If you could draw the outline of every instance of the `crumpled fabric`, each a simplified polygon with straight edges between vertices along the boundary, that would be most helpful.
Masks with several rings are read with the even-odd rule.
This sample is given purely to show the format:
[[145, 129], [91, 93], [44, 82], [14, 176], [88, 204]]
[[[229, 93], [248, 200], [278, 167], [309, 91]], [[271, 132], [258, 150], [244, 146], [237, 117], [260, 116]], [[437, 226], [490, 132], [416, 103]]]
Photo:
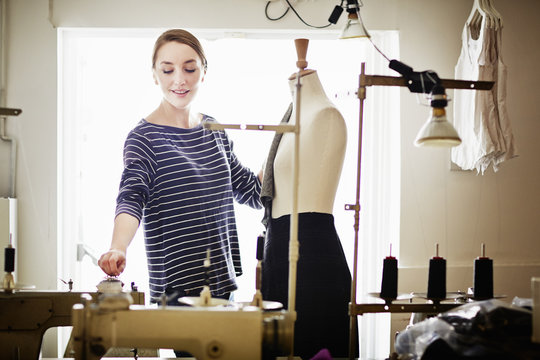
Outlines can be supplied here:
[[413, 325], [398, 335], [395, 342], [395, 348], [401, 359], [426, 360], [455, 359], [483, 359], [488, 360], [501, 359], [527, 360], [540, 358], [540, 344], [531, 342], [532, 328], [532, 311], [507, 304], [495, 299], [468, 303]]

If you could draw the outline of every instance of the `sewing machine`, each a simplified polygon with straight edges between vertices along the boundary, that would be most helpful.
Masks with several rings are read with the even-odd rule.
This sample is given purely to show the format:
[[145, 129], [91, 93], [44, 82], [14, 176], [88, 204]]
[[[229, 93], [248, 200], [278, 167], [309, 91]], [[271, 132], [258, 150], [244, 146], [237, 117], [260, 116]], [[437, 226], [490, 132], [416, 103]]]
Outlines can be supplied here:
[[199, 360], [273, 359], [277, 356], [290, 354], [292, 346], [291, 342], [294, 323], [292, 313], [285, 311], [265, 311], [259, 307], [250, 305], [210, 306], [181, 307], [163, 305], [156, 308], [132, 305], [125, 293], [115, 293], [111, 295], [105, 295], [96, 301], [89, 296], [83, 297], [82, 303], [74, 306], [72, 311], [75, 359], [84, 360], [99, 359], [105, 355], [108, 349], [113, 347], [130, 348], [162, 348], [186, 351]]
[[[71, 325], [72, 309], [75, 304], [79, 303], [83, 292], [59, 291], [15, 291], [0, 291], [0, 352], [2, 359], [38, 359], [41, 348], [43, 334], [48, 329], [52, 327]], [[132, 292], [130, 296], [136, 304], [144, 304], [144, 293], [138, 292]], [[95, 299], [99, 298], [96, 292], [86, 295]]]
[[210, 252], [208, 251], [204, 266], [206, 274], [206, 283], [198, 297], [184, 297], [179, 299], [180, 304], [187, 304], [192, 306], [167, 306], [168, 300], [164, 294], [160, 307], [134, 306], [130, 294], [122, 291], [121, 282], [114, 278], [110, 278], [101, 282], [97, 287], [101, 295], [96, 299], [86, 295], [81, 298], [81, 303], [74, 306], [72, 312], [72, 336], [75, 359], [82, 360], [99, 359], [107, 354], [109, 348], [158, 349], [173, 349], [189, 353], [198, 360], [240, 360], [275, 359], [276, 356], [289, 355], [292, 351], [295, 312], [277, 311], [276, 303], [263, 301], [260, 293], [262, 252], [264, 241], [263, 237], [258, 237], [256, 292], [251, 303], [236, 303], [211, 297], [209, 282]]

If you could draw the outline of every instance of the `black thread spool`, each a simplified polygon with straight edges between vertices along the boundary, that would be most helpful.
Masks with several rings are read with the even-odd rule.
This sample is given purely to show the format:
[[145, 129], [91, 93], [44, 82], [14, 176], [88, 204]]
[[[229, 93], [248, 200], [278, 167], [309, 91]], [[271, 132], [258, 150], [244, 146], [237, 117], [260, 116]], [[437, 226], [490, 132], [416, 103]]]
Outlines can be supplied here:
[[387, 303], [397, 298], [398, 272], [398, 262], [396, 258], [390, 255], [383, 260], [383, 271], [380, 298], [384, 299]]
[[446, 260], [438, 255], [439, 246], [437, 243], [436, 248], [436, 256], [430, 259], [429, 266], [428, 285], [427, 298], [435, 302], [439, 302], [446, 298]]
[[474, 265], [474, 276], [473, 291], [475, 300], [482, 300], [489, 299], [493, 298], [493, 260], [485, 256], [485, 244], [482, 243], [481, 250], [482, 255], [475, 260]]
[[5, 248], [4, 261], [4, 269], [6, 273], [10, 273], [14, 272], [15, 268], [15, 248], [11, 247], [11, 244], [10, 246]]
[[264, 251], [265, 233], [262, 234], [257, 237], [257, 245], [256, 254], [257, 262], [255, 280], [256, 278], [256, 282], [255, 286], [256, 290], [260, 290], [262, 286], [262, 262], [264, 258]]

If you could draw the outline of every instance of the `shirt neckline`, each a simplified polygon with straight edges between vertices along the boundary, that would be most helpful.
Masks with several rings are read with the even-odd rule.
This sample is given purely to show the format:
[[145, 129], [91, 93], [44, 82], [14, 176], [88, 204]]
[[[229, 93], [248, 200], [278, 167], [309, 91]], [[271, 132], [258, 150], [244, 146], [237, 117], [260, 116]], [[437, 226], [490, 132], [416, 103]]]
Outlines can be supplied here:
[[207, 116], [203, 114], [201, 122], [194, 127], [190, 128], [184, 128], [166, 125], [152, 123], [147, 120], [145, 119], [147, 118], [142, 118], [141, 120], [145, 125], [149, 125], [155, 127], [168, 130], [172, 132], [191, 132], [196, 131], [202, 129], [202, 125], [203, 123], [207, 118]]

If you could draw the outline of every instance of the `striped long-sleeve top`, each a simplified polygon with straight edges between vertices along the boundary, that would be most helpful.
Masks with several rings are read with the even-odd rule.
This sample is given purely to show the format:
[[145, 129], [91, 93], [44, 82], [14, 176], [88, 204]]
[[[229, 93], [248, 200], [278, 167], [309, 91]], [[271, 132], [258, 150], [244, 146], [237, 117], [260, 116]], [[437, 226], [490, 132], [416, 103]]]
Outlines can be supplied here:
[[[129, 134], [124, 145], [124, 167], [117, 202], [116, 214], [127, 213], [143, 221], [151, 301], [156, 301], [166, 289], [192, 290], [201, 289], [205, 282], [204, 261], [210, 248], [210, 287], [213, 295], [220, 295], [237, 289], [235, 277], [242, 274], [239, 247], [233, 203], [233, 199], [242, 204], [246, 204], [254, 208], [261, 208], [260, 195], [261, 184], [258, 177], [240, 163], [233, 151], [232, 143], [224, 131], [211, 131], [199, 126], [187, 129], [152, 124], [143, 119]], [[205, 115], [202, 121], [216, 121]]]

